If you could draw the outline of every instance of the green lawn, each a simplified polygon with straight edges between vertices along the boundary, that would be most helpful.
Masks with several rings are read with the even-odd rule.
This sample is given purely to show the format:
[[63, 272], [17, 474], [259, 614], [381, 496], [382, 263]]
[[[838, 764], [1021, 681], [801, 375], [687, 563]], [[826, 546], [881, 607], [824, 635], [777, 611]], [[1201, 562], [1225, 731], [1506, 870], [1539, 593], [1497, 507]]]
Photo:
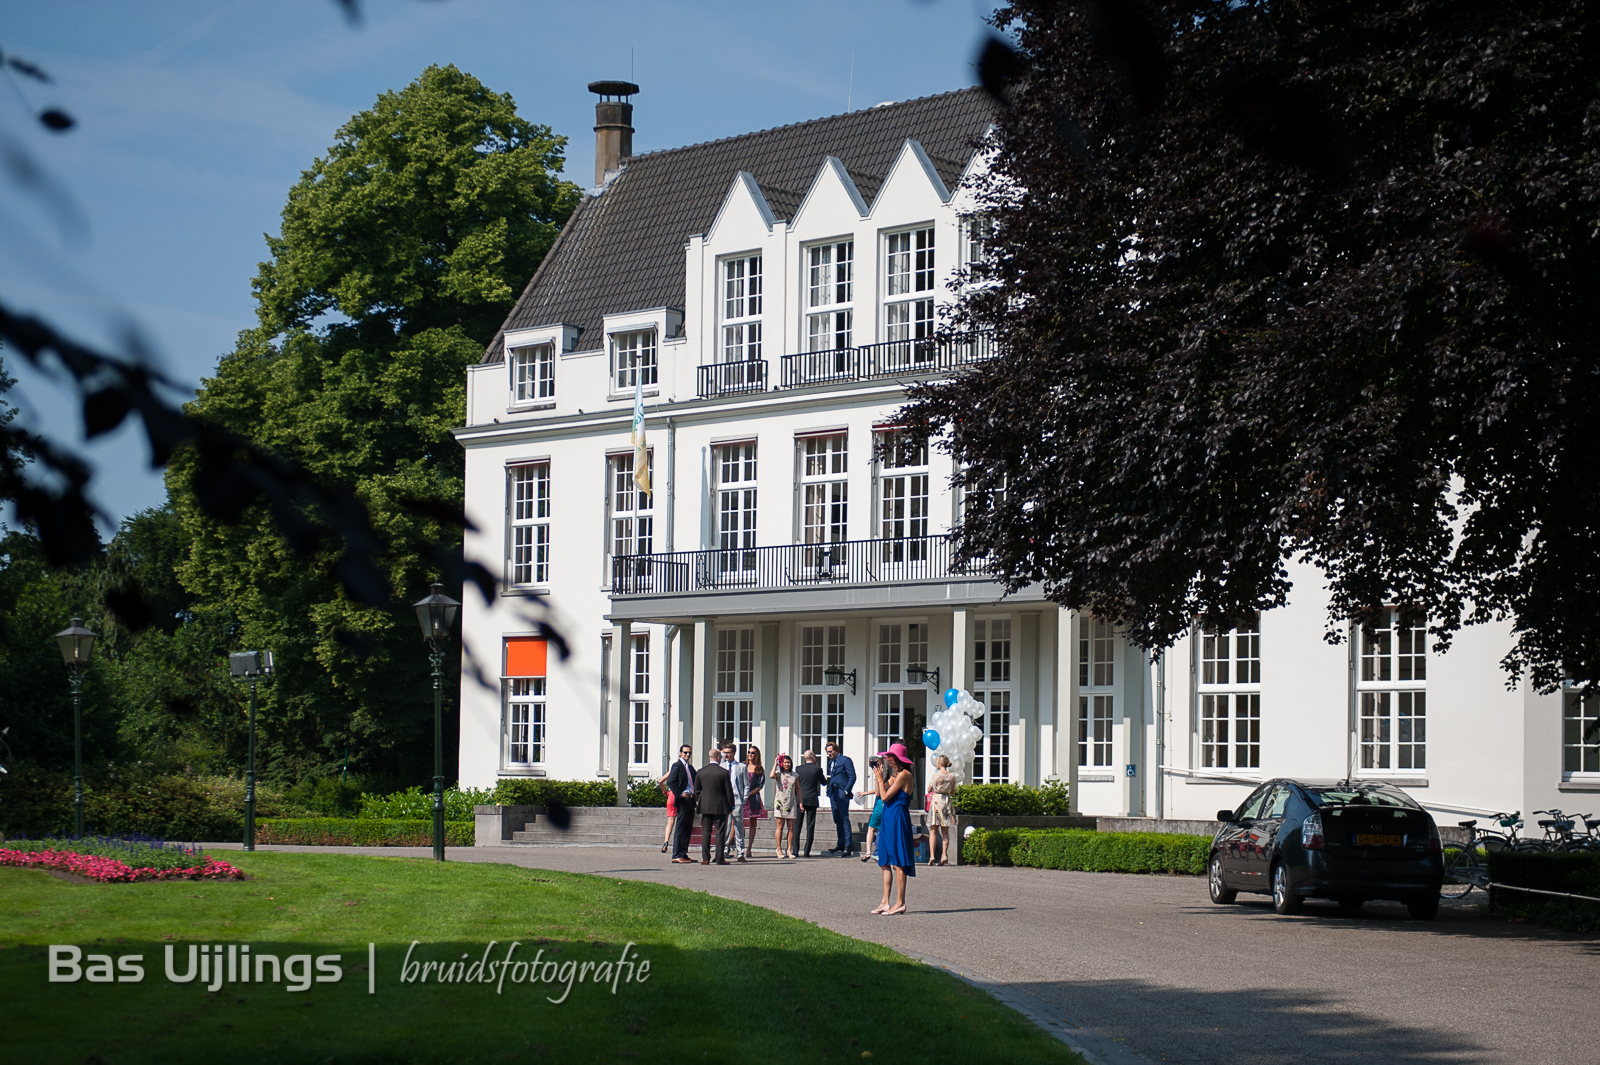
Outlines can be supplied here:
[[[255, 878], [248, 881], [78, 885], [35, 871], [0, 867], [0, 1000], [7, 1008], [6, 1059], [19, 1062], [182, 1063], [617, 1061], [1079, 1062], [1064, 1046], [979, 990], [888, 950], [752, 906], [662, 885], [495, 865], [384, 857], [261, 853], [226, 855]], [[651, 963], [647, 980], [617, 984], [576, 983], [559, 1005], [565, 985], [401, 983], [401, 966], [414, 939], [413, 961], [478, 961], [491, 940], [498, 961], [513, 940], [522, 943], [511, 959], [565, 962], [613, 962], [631, 940], [634, 959]], [[282, 983], [228, 983], [215, 993], [196, 983], [171, 983], [165, 974], [164, 949], [172, 943], [179, 973], [187, 971], [190, 944], [250, 944], [253, 955], [339, 955], [343, 977], [294, 994]], [[89, 954], [142, 955], [145, 978], [139, 983], [48, 983], [48, 944], [72, 944]], [[377, 943], [376, 994], [368, 994], [368, 942]]]

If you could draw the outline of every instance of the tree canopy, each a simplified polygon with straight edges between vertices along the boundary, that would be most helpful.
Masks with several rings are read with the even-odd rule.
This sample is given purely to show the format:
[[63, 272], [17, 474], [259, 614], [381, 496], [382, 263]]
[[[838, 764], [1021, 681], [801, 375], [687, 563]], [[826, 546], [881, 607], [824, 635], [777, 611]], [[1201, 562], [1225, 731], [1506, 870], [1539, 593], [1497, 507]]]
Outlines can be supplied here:
[[1041, 580], [1053, 600], [1116, 620], [1145, 648], [1168, 647], [1198, 619], [1225, 622], [1287, 601], [1287, 561], [1303, 557], [1323, 568], [1332, 590], [1329, 636], [1387, 604], [1426, 617], [1441, 643], [1464, 623], [1511, 618], [1517, 640], [1504, 665], [1544, 687], [1600, 672], [1600, 524], [1596, 301], [1600, 41], [1576, 1], [1510, 6], [1479, 0], [1172, 0], [1147, 6], [1018, 0], [993, 16], [1018, 44], [985, 55], [985, 81], [1005, 98], [982, 199], [995, 227], [994, 254], [964, 291], [959, 325], [994, 330], [1002, 356], [949, 382], [917, 388], [903, 417], [946, 445], [964, 468], [972, 503], [958, 531], [961, 554], [992, 559], [1012, 589]]
[[168, 489], [188, 539], [180, 576], [202, 612], [237, 618], [239, 646], [273, 648], [279, 676], [263, 693], [269, 755], [298, 774], [335, 765], [348, 745], [358, 767], [417, 773], [432, 760], [429, 666], [408, 605], [441, 576], [459, 598], [460, 580], [442, 572], [447, 556], [459, 562], [464, 458], [450, 431], [464, 421], [465, 370], [474, 362], [578, 199], [577, 187], [554, 178], [565, 140], [517, 117], [513, 102], [452, 67], [433, 68], [347, 123], [327, 158], [319, 159], [289, 194], [281, 236], [267, 238], [272, 255], [255, 281], [261, 327], [244, 332], [186, 412], [292, 461], [324, 483], [345, 485], [366, 509], [381, 540], [377, 560], [390, 594], [388, 609], [355, 600], [338, 580], [346, 545], [326, 535], [308, 556], [258, 502], [244, 507], [235, 522], [221, 520], [202, 506], [220, 487], [204, 477], [205, 455], [181, 450], [168, 468]]
[[271, 334], [306, 328], [331, 312], [359, 325], [382, 323], [403, 336], [457, 325], [468, 336], [486, 343], [578, 201], [578, 187], [557, 179], [565, 139], [518, 116], [511, 96], [494, 92], [453, 66], [432, 66], [406, 89], [381, 95], [372, 109], [351, 118], [324, 159], [319, 157], [290, 191], [280, 235], [266, 237], [272, 259], [262, 264], [254, 284], [262, 326]]

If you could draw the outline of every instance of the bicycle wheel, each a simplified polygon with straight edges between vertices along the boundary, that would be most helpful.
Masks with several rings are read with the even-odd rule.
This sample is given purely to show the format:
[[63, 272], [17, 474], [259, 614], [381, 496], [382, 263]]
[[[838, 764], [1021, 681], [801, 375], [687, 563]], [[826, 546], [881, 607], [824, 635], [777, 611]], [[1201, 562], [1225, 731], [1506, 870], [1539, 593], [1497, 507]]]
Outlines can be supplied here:
[[1476, 845], [1447, 845], [1445, 849], [1444, 881], [1440, 889], [1440, 897], [1450, 899], [1464, 898], [1480, 880], [1480, 865]]
[[1542, 853], [1551, 850], [1547, 841], [1531, 839], [1523, 839], [1517, 841], [1513, 849], [1519, 852], [1530, 853]]

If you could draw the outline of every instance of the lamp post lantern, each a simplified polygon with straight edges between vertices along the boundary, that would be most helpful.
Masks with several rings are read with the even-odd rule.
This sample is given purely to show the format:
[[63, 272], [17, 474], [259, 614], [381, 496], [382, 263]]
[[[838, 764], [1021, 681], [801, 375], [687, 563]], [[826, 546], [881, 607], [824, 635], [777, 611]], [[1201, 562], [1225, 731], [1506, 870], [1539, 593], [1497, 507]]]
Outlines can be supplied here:
[[75, 834], [81, 838], [85, 832], [83, 803], [81, 721], [81, 695], [83, 670], [87, 667], [96, 634], [82, 625], [81, 618], [74, 617], [69, 627], [55, 636], [64, 661], [70, 671], [74, 713], [75, 772], [74, 781], [74, 806]]
[[273, 671], [273, 658], [271, 650], [229, 653], [230, 673], [233, 677], [248, 680], [250, 684], [250, 695], [244, 829], [243, 834], [243, 848], [247, 851], [255, 851], [254, 829], [255, 817], [256, 713], [258, 683], [265, 677], [270, 677]]
[[442, 668], [445, 654], [444, 647], [448, 641], [460, 603], [444, 595], [441, 582], [432, 582], [430, 595], [414, 604], [419, 624], [429, 647], [434, 685], [435, 762], [433, 816], [433, 839], [434, 861], [445, 861], [445, 839], [443, 793], [442, 732]]

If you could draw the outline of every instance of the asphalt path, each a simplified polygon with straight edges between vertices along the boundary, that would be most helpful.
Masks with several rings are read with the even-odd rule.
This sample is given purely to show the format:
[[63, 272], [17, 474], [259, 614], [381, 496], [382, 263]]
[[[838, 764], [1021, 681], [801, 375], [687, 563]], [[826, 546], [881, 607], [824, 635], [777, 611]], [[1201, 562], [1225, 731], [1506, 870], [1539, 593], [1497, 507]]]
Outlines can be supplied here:
[[[1109, 1065], [1166, 1062], [1225, 1065], [1588, 1062], [1600, 1060], [1600, 1014], [1593, 1001], [1600, 970], [1600, 940], [1483, 918], [1468, 903], [1446, 903], [1432, 922], [1413, 921], [1399, 903], [1370, 903], [1354, 917], [1329, 904], [1309, 900], [1301, 917], [1277, 917], [1264, 896], [1241, 895], [1236, 905], [1213, 905], [1201, 878], [966, 867], [920, 868], [908, 891], [909, 914], [893, 917], [871, 916], [882, 890], [879, 869], [853, 859], [757, 860], [728, 866], [672, 865], [656, 850], [617, 847], [539, 846], [451, 849], [448, 857], [662, 882], [755, 904], [944, 965], [985, 987]], [[427, 849], [386, 848], [384, 853], [428, 855]]]

